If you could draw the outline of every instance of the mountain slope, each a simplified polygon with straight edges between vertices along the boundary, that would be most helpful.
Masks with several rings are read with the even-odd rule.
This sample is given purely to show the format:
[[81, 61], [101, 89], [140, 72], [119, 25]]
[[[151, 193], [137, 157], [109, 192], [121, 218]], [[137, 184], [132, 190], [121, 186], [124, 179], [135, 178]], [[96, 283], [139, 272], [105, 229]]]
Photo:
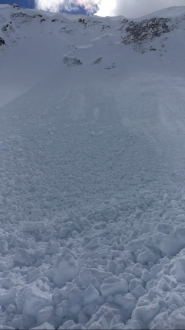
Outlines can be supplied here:
[[0, 6], [0, 43], [0, 153], [1, 157], [0, 174], [0, 219], [1, 251], [0, 268], [1, 298], [0, 324], [16, 328], [51, 327], [76, 328], [84, 328], [137, 329], [183, 328], [185, 294], [183, 282], [185, 278], [184, 266], [185, 174], [184, 166], [185, 156], [184, 140], [185, 134], [184, 89], [185, 85], [184, 60], [185, 7], [175, 7], [132, 21], [122, 17], [107, 18], [95, 17], [85, 17], [85, 23], [79, 21], [80, 17], [13, 8], [9, 6]]

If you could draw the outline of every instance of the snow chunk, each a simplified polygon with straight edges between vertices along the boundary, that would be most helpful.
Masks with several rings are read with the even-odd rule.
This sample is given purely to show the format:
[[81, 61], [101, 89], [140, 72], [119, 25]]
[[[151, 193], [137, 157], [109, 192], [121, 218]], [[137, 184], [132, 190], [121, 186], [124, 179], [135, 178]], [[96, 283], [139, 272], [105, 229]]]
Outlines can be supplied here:
[[144, 327], [148, 327], [148, 326], [157, 314], [158, 314], [159, 310], [159, 306], [156, 302], [155, 304], [152, 304], [145, 306], [136, 307], [133, 312], [132, 315], [132, 319], [139, 321]]
[[139, 285], [143, 286], [143, 284], [144, 284], [142, 280], [137, 278], [133, 278], [135, 279], [131, 279], [129, 286], [129, 289], [130, 291], [133, 290]]
[[100, 242], [99, 237], [96, 237], [91, 240], [90, 241], [88, 244], [86, 244], [84, 248], [88, 249], [89, 250], [96, 248], [100, 245]]
[[[99, 321], [102, 316], [104, 315], [104, 316], [108, 315], [110, 318], [110, 315], [112, 320], [114, 316], [119, 315], [121, 316], [122, 311], [120, 307], [115, 305], [115, 304], [106, 303], [99, 307], [99, 308], [89, 321], [85, 326], [88, 329], [94, 329], [95, 325], [98, 324], [99, 326]], [[102, 327], [101, 325], [101, 328], [97, 328], [97, 329], [101, 329]], [[107, 328], [109, 327], [104, 327]], [[106, 318], [107, 320], [107, 317]], [[107, 324], [107, 321], [106, 322]]]
[[47, 243], [45, 253], [50, 255], [58, 253], [60, 250], [60, 243], [58, 242], [52, 241], [52, 239]]
[[77, 330], [84, 329], [86, 328], [81, 324], [76, 324], [72, 326], [71, 327], [70, 329], [72, 330], [75, 329]]
[[0, 260], [0, 272], [6, 271], [7, 270], [7, 266], [5, 262]]
[[111, 276], [113, 274], [105, 272], [104, 272], [94, 268], [82, 268], [82, 271], [81, 269], [79, 277], [83, 282], [85, 287], [89, 285], [91, 280], [93, 277], [97, 279], [97, 280], [100, 284], [104, 281], [103, 280]]
[[155, 243], [156, 245], [160, 250], [162, 252], [166, 255], [169, 256], [173, 256], [177, 254], [179, 252], [183, 245], [182, 244], [177, 238], [173, 236], [160, 233], [155, 237]]
[[59, 265], [56, 273], [53, 279], [54, 283], [60, 288], [64, 287], [66, 283], [71, 281], [78, 275], [79, 271], [79, 265], [77, 261], [75, 260], [73, 256], [67, 254], [64, 258], [65, 259], [61, 261]]
[[22, 264], [23, 265], [30, 266], [36, 259], [36, 254], [32, 251], [31, 251], [21, 248], [17, 247], [19, 248], [16, 248], [16, 252], [14, 256], [14, 263]]
[[179, 214], [176, 219], [176, 221], [181, 222], [185, 222], [185, 214]]
[[106, 208], [101, 212], [103, 217], [106, 221], [115, 221], [118, 215], [117, 211], [116, 211], [115, 207], [110, 207]]
[[56, 268], [51, 268], [47, 270], [44, 274], [44, 276], [48, 278], [50, 282], [53, 282], [54, 275], [56, 274]]
[[52, 317], [54, 313], [54, 309], [53, 306], [47, 306], [49, 307], [45, 307], [39, 310], [37, 317], [37, 324], [40, 325], [48, 321], [49, 323], [49, 321]]
[[77, 217], [73, 217], [73, 222], [76, 228], [76, 229], [78, 232], [82, 232], [84, 230], [84, 226], [81, 220]]
[[134, 309], [136, 305], [137, 301], [135, 297], [130, 293], [128, 293], [124, 295], [120, 294], [116, 294], [114, 297], [114, 301], [115, 303], [131, 313]]
[[168, 305], [169, 306], [171, 306], [175, 304], [178, 307], [176, 308], [183, 307], [185, 304], [184, 297], [181, 296], [181, 293], [180, 293], [173, 291], [172, 291], [169, 296]]
[[11, 314], [11, 313], [15, 313], [16, 308], [13, 304], [9, 304], [7, 308], [7, 312]]
[[69, 320], [65, 322], [64, 322], [62, 326], [63, 329], [71, 329], [71, 327], [75, 324], [73, 320]]
[[169, 314], [167, 310], [166, 311], [159, 313], [153, 320], [150, 325], [150, 329], [165, 329], [166, 327], [166, 323], [165, 323], [169, 316]]
[[25, 221], [21, 223], [22, 230], [26, 232], [32, 232], [39, 231], [44, 232], [46, 229], [46, 224], [42, 222], [41, 222]]
[[79, 315], [78, 316], [78, 321], [80, 324], [85, 325], [89, 320], [89, 318], [86, 313], [83, 312], [85, 311], [80, 311]]
[[148, 262], [156, 262], [157, 260], [156, 256], [148, 249], [144, 251], [139, 254], [137, 258], [137, 262], [143, 265], [148, 264]]
[[36, 329], [40, 330], [38, 329], [43, 330], [54, 330], [55, 329], [53, 325], [52, 325], [47, 322], [45, 322], [45, 323], [39, 326], [32, 328], [30, 329], [33, 330], [38, 330]]
[[185, 259], [179, 259], [177, 260], [176, 261], [176, 277], [177, 281], [181, 282], [182, 280], [182, 282], [185, 281]]
[[35, 322], [33, 317], [29, 315], [20, 315], [18, 314], [14, 316], [12, 322], [11, 321], [11, 326], [16, 329], [27, 329], [33, 326], [34, 326]]
[[86, 305], [98, 299], [100, 295], [97, 289], [92, 285], [91, 285], [85, 289], [83, 296], [83, 305]]
[[1, 288], [0, 289], [0, 305], [3, 306], [8, 304], [12, 304], [14, 301], [16, 297], [17, 291], [16, 287], [9, 290], [5, 290]]
[[23, 314], [27, 314], [32, 316], [35, 317], [37, 316], [39, 310], [45, 307], [54, 305], [53, 304], [52, 299], [52, 295], [49, 293], [43, 292], [39, 289], [37, 287], [33, 286], [31, 289], [29, 294], [25, 302], [25, 304], [23, 310]]
[[145, 283], [149, 282], [152, 278], [151, 273], [146, 269], [145, 268], [142, 272], [142, 274], [141, 278]]
[[114, 283], [101, 284], [100, 289], [102, 296], [107, 297], [107, 296], [116, 294], [121, 293], [127, 293], [128, 291], [128, 285], [126, 281], [127, 280], [122, 279], [121, 281], [118, 281]]
[[142, 296], [148, 293], [147, 292], [144, 288], [142, 288], [144, 287], [140, 285], [138, 286], [134, 289], [131, 291], [132, 295], [137, 299], [138, 299]]
[[81, 291], [77, 288], [72, 288], [74, 289], [70, 290], [69, 295], [69, 311], [73, 314], [78, 314], [80, 312], [82, 305], [82, 296]]
[[166, 322], [166, 326], [171, 329], [184, 329], [185, 325], [185, 307], [180, 307], [182, 308], [176, 309], [176, 310], [172, 312], [170, 316]]

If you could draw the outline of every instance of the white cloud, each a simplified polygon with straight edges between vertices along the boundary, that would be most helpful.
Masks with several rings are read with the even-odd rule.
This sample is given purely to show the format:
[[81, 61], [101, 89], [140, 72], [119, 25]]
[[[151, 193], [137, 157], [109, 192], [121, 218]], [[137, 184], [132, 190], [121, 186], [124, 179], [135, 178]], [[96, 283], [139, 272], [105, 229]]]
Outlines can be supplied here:
[[35, 0], [37, 9], [43, 10], [47, 10], [53, 12], [57, 12], [62, 8], [67, 9], [67, 10], [71, 8], [71, 5], [75, 6], [84, 6], [85, 9], [90, 13], [94, 13], [94, 9], [96, 5], [100, 6], [101, 2], [101, 0]]
[[[101, 0], [99, 8], [99, 10], [96, 14], [96, 15], [101, 16], [110, 16], [114, 15], [114, 13], [116, 10], [118, 0]], [[125, 0], [121, 0], [123, 1]]]
[[78, 6], [84, 6], [86, 10], [90, 13], [94, 13], [94, 5], [98, 5], [99, 9], [96, 15], [103, 16], [109, 16], [122, 15], [129, 18], [133, 17], [137, 17], [165, 8], [173, 6], [185, 6], [185, 0], [35, 0], [38, 9], [47, 10], [55, 12], [59, 11], [59, 9], [63, 8], [67, 9], [71, 8], [71, 5]]

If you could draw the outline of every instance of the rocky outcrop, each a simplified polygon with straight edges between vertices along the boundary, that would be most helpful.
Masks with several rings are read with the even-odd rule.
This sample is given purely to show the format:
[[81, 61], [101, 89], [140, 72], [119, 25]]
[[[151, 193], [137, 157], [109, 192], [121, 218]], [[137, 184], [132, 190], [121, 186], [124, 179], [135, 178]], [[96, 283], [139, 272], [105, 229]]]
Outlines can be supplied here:
[[160, 37], [162, 34], [170, 32], [171, 28], [167, 25], [170, 20], [169, 18], [151, 18], [153, 19], [146, 20], [140, 21], [142, 22], [137, 22], [131, 21], [128, 26], [125, 30], [127, 32], [127, 36], [122, 39], [122, 42], [127, 45], [132, 44], [139, 44], [145, 41], [151, 40], [157, 37]]
[[0, 46], [5, 45], [5, 43], [4, 39], [0, 37]]

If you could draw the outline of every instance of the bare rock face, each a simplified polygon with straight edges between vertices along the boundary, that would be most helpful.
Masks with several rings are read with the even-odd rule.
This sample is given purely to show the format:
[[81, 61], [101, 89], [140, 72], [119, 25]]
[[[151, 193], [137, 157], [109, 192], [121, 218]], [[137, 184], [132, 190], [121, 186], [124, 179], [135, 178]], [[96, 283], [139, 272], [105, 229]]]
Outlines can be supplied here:
[[128, 35], [122, 39], [122, 42], [127, 45], [132, 44], [137, 44], [141, 43], [145, 41], [151, 40], [156, 37], [160, 37], [162, 34], [170, 32], [170, 29], [167, 23], [171, 20], [168, 18], [153, 18], [148, 20], [144, 20], [140, 22], [135, 22], [131, 21], [125, 31], [129, 34]]
[[14, 5], [13, 3], [13, 8], [15, 9], [19, 9], [19, 6], [15, 3]]
[[66, 65], [70, 67], [71, 66], [75, 66], [82, 65], [82, 63], [80, 59], [74, 57], [70, 57], [66, 55], [66, 56], [63, 57], [63, 61]]
[[0, 46], [5, 45], [5, 43], [4, 39], [0, 37]]

